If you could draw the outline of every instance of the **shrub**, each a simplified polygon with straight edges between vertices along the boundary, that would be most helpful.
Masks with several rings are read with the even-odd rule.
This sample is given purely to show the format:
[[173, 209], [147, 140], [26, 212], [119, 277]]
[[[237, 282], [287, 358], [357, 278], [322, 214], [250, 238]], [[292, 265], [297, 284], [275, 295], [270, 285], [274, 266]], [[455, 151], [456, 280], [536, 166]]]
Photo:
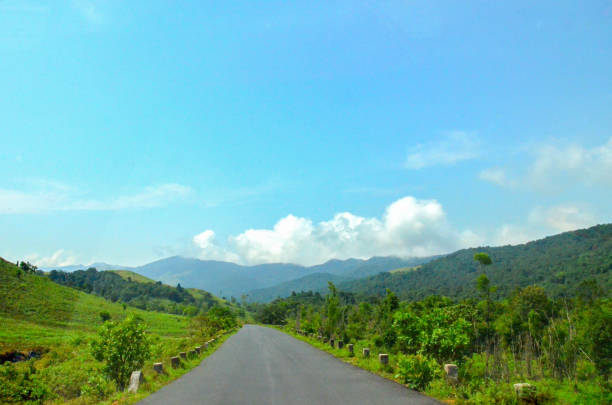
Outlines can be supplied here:
[[99, 400], [103, 400], [104, 399], [111, 394], [113, 390], [112, 383], [102, 375], [93, 371], [87, 381], [88, 382], [81, 387], [81, 395]]
[[439, 372], [439, 366], [436, 361], [421, 354], [415, 355], [401, 355], [398, 359], [398, 375], [395, 377], [400, 377], [404, 383], [408, 384], [412, 389], [424, 390]]
[[105, 365], [103, 370], [109, 378], [116, 382], [120, 390], [124, 389], [127, 384], [132, 371], [136, 370], [141, 368], [150, 355], [151, 347], [151, 343], [149, 338], [145, 332], [145, 325], [138, 319], [130, 314], [125, 320], [119, 323], [111, 322], [107, 322], [99, 329], [98, 338], [92, 342], [92, 353], [96, 360], [104, 362]]
[[9, 363], [0, 366], [0, 403], [21, 403], [25, 402], [34, 403], [41, 403], [47, 397], [49, 393], [48, 389], [45, 385], [38, 377], [32, 362], [30, 362], [25, 370], [21, 371], [16, 368], [13, 364]]
[[109, 312], [107, 311], [101, 311], [100, 314], [99, 314], [102, 321], [103, 322], [109, 321], [111, 318], [111, 316]]

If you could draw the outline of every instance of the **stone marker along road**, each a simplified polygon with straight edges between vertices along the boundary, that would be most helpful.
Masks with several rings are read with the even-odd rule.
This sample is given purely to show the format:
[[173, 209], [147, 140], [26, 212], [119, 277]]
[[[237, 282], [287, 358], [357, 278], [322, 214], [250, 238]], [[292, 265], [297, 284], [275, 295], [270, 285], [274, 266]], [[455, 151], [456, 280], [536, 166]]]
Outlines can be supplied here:
[[325, 404], [430, 405], [441, 403], [395, 383], [345, 363], [322, 351], [277, 330], [253, 325], [246, 325], [192, 371], [141, 401], [141, 405], [200, 404], [215, 405], [219, 404], [236, 405], [242, 404], [259, 405]]

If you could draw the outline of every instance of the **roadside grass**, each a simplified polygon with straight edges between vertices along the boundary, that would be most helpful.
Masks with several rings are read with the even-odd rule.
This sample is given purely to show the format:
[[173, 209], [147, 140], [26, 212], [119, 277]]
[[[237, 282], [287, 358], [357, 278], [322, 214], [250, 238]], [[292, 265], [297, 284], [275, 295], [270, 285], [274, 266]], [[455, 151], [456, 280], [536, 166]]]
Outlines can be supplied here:
[[215, 341], [209, 344], [207, 349], [202, 348], [202, 353], [197, 357], [181, 361], [181, 365], [176, 369], [171, 368], [170, 357], [175, 356], [180, 352], [192, 350], [196, 345], [203, 345], [203, 342], [185, 341], [179, 343], [175, 345], [166, 345], [162, 348], [158, 358], [163, 358], [163, 362], [164, 374], [159, 374], [153, 370], [153, 361], [146, 363], [142, 370], [145, 380], [136, 394], [129, 394], [126, 392], [118, 392], [100, 404], [132, 404], [146, 397], [187, 373], [197, 366], [217, 349], [230, 337], [240, 329], [236, 328], [228, 331], [224, 331], [220, 333], [215, 337]]

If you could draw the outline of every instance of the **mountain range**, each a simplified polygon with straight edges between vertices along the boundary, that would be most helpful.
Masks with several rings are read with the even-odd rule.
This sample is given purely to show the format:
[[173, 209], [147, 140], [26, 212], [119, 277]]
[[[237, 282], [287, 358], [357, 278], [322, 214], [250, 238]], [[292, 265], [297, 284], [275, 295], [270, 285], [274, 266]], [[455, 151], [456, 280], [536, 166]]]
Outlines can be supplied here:
[[[292, 264], [285, 264], [281, 263], [246, 266], [228, 262], [213, 261], [175, 256], [134, 268], [134, 271], [147, 277], [172, 285], [179, 283], [185, 286], [203, 289], [220, 296], [228, 297], [233, 296], [238, 298], [242, 296], [254, 294], [268, 300], [281, 296], [289, 295], [292, 291], [283, 284], [316, 274], [328, 274], [347, 280], [363, 277], [398, 268], [424, 262], [429, 259], [402, 259], [394, 257], [374, 257], [367, 260], [358, 259], [332, 260], [322, 264], [308, 267]], [[259, 290], [280, 285], [277, 290], [262, 294]], [[318, 276], [320, 280], [319, 285], [325, 287], [327, 283], [324, 276]], [[296, 285], [302, 284], [298, 281]]]
[[77, 265], [51, 268], [45, 268], [44, 270], [56, 269], [70, 271], [92, 267], [103, 270], [129, 269], [150, 279], [157, 280], [169, 285], [178, 285], [202, 289], [220, 296], [240, 298], [243, 294], [250, 300], [268, 301], [278, 297], [290, 295], [293, 290], [310, 289], [320, 291], [327, 287], [327, 281], [346, 281], [368, 276], [402, 267], [412, 266], [426, 262], [432, 258], [414, 258], [404, 259], [393, 257], [375, 257], [365, 260], [361, 259], [331, 260], [325, 263], [308, 267], [292, 264], [279, 263], [245, 266], [229, 262], [196, 259], [179, 256], [174, 256], [136, 267], [114, 266], [103, 263], [95, 263], [89, 266], [81, 266]]
[[[605, 291], [612, 291], [612, 223], [563, 233], [520, 245], [463, 249], [448, 255], [424, 258], [373, 257], [367, 260], [358, 259], [332, 260], [322, 264], [308, 267], [282, 263], [245, 266], [233, 263], [175, 256], [163, 259], [142, 266], [130, 268], [134, 272], [166, 284], [203, 289], [219, 296], [245, 298], [250, 301], [267, 302], [279, 297], [289, 296], [292, 291], [326, 291], [328, 281], [334, 282], [340, 290], [365, 295], [383, 295], [387, 288], [395, 292], [403, 299], [422, 299], [429, 295], [435, 294], [458, 298], [473, 297], [476, 293], [475, 280], [482, 272], [486, 273], [493, 285], [497, 286], [496, 297], [508, 296], [517, 288], [537, 284], [546, 289], [553, 296], [574, 295], [584, 280], [596, 280]], [[473, 259], [476, 252], [487, 252], [494, 263], [481, 269]], [[103, 263], [95, 263], [89, 266], [101, 269], [130, 269], [125, 266], [114, 266]], [[71, 266], [62, 268], [69, 271], [85, 266]]]

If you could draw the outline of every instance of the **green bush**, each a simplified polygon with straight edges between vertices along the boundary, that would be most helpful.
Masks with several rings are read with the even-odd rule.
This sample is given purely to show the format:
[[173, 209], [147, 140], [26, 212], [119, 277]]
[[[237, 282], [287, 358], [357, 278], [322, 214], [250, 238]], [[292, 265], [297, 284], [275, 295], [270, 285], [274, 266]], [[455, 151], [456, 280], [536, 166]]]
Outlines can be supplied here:
[[92, 353], [96, 360], [104, 362], [105, 365], [103, 370], [110, 379], [116, 382], [120, 390], [124, 389], [128, 382], [132, 372], [141, 368], [150, 355], [151, 349], [151, 342], [145, 331], [145, 325], [138, 319], [130, 314], [125, 320], [119, 323], [111, 322], [106, 322], [99, 330], [98, 338], [92, 342]]
[[43, 400], [48, 397], [49, 391], [45, 384], [39, 379], [32, 362], [29, 362], [25, 370], [18, 370], [15, 365], [8, 363], [0, 366], [0, 403], [21, 403], [25, 402], [34, 403], [42, 403]]
[[111, 316], [109, 312], [107, 311], [101, 311], [100, 314], [99, 314], [102, 321], [103, 322], [109, 321], [111, 318]]
[[81, 353], [76, 351], [72, 355], [75, 357], [65, 360], [60, 360], [47, 367], [40, 370], [40, 377], [46, 384], [53, 395], [65, 399], [70, 399], [77, 398], [81, 393], [81, 387], [87, 380], [89, 376], [87, 364]]
[[102, 375], [91, 370], [90, 374], [91, 374], [86, 383], [81, 388], [81, 395], [99, 400], [103, 400], [113, 392], [113, 387], [111, 382]]
[[439, 372], [439, 366], [436, 361], [423, 355], [418, 354], [416, 355], [400, 355], [398, 359], [398, 373], [395, 378], [401, 378], [403, 382], [407, 384], [413, 389], [424, 390]]

